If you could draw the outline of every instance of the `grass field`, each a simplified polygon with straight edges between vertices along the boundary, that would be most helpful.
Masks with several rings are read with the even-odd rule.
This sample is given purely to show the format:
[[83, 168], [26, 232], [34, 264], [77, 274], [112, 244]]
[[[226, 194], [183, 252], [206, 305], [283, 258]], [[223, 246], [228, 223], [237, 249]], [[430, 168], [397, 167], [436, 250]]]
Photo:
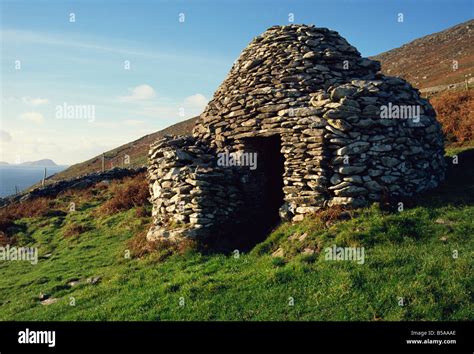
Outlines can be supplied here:
[[[387, 211], [377, 205], [346, 214], [343, 221], [328, 213], [322, 213], [296, 224], [286, 223], [277, 227], [268, 238], [247, 254], [204, 254], [191, 250], [168, 256], [163, 249], [137, 257], [130, 244], [149, 227], [149, 207], [138, 206], [105, 214], [103, 204], [122, 188], [119, 182], [111, 188], [97, 187], [90, 191], [64, 194], [55, 200], [53, 209], [64, 211], [17, 219], [11, 229], [19, 245], [38, 247], [40, 258], [36, 266], [24, 261], [0, 261], [0, 320], [332, 320], [474, 320], [473, 290], [474, 214], [474, 149], [466, 147], [448, 151], [448, 155], [458, 154], [459, 163], [451, 167], [447, 181], [436, 191], [419, 197], [405, 206], [403, 211]], [[352, 261], [326, 261], [322, 250], [333, 245], [365, 248], [365, 261], [362, 265]], [[40, 302], [39, 294], [49, 294], [52, 303], [47, 305]], [[76, 212], [65, 212], [72, 201], [76, 204]], [[277, 251], [281, 256], [272, 256]]]

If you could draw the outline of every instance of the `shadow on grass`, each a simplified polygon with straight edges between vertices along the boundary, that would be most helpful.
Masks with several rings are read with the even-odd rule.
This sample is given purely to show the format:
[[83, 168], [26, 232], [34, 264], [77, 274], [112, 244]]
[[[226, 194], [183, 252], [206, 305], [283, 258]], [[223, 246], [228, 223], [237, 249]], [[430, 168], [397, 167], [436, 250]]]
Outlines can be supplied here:
[[446, 157], [447, 169], [447, 174], [445, 179], [438, 188], [423, 194], [416, 198], [414, 198], [410, 201], [413, 206], [434, 207], [438, 208], [449, 205], [454, 206], [459, 206], [474, 205], [474, 148], [459, 153], [457, 156], [457, 164], [453, 163], [455, 157]]
[[[434, 189], [411, 198], [387, 200], [380, 205], [383, 210], [389, 212], [397, 213], [398, 204], [401, 200], [406, 208], [423, 207], [433, 209], [448, 206], [460, 207], [465, 206], [474, 205], [474, 147], [457, 153], [457, 164], [452, 162], [455, 156], [446, 156], [447, 171], [446, 178], [438, 187]], [[239, 237], [221, 237], [216, 240], [210, 240], [200, 251], [207, 254], [222, 253], [228, 253], [236, 249], [246, 252], [251, 251], [255, 246], [266, 239], [266, 237], [262, 239], [260, 235], [245, 234], [246, 237], [242, 237], [242, 232]], [[416, 224], [412, 225], [402, 225], [412, 233], [416, 228]], [[267, 237], [272, 231], [268, 230]]]

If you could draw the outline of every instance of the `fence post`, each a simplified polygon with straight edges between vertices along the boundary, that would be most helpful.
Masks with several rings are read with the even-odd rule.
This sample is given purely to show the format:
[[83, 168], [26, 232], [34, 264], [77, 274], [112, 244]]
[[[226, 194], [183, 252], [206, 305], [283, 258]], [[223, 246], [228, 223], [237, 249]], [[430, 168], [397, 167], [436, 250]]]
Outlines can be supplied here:
[[47, 173], [47, 169], [45, 166], [44, 171], [44, 173], [42, 181], [42, 187], [46, 186], [45, 185], [45, 181]]

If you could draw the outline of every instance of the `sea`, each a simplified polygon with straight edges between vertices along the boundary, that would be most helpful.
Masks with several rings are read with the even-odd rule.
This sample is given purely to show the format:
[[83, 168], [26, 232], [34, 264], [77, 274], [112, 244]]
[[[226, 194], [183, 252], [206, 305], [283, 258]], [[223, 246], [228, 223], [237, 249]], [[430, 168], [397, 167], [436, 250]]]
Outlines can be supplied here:
[[[31, 166], [9, 165], [0, 165], [0, 197], [5, 197], [24, 190], [36, 183], [40, 182], [43, 178], [45, 166]], [[46, 166], [46, 175], [49, 176], [62, 171], [69, 166]]]

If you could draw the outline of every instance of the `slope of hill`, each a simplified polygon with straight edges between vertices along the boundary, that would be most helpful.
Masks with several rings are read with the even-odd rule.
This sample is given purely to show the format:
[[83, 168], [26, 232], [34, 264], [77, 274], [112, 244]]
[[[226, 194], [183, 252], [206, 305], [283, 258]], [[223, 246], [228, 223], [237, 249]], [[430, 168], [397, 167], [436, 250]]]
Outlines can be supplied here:
[[[146, 159], [150, 144], [160, 137], [167, 135], [190, 135], [195, 122], [198, 117], [194, 117], [173, 125], [162, 130], [142, 137], [134, 141], [123, 145], [104, 153], [105, 163], [105, 169], [109, 169], [113, 167], [131, 167], [135, 168], [146, 164]], [[75, 177], [102, 170], [102, 156], [100, 155], [86, 161], [73, 165], [67, 169], [51, 177], [48, 181], [56, 181]], [[124, 158], [129, 155], [129, 164], [125, 163]]]
[[[420, 38], [400, 47], [380, 54], [371, 58], [381, 61], [383, 72], [388, 75], [402, 77], [418, 88], [424, 88], [439, 85], [446, 85], [465, 81], [465, 75], [474, 74], [474, 61], [473, 30], [474, 20], [470, 20], [443, 31]], [[125, 167], [137, 167], [145, 164], [149, 145], [159, 137], [168, 134], [181, 134], [186, 135], [191, 134], [197, 116], [171, 126], [161, 131], [153, 133], [104, 153], [106, 169], [124, 166], [124, 158], [127, 154], [130, 158], [130, 163]], [[50, 178], [49, 182], [71, 178], [102, 170], [102, 156], [97, 156], [89, 160], [74, 165]], [[453, 60], [458, 60], [458, 70], [453, 70]], [[448, 112], [443, 111], [443, 116], [450, 116]], [[455, 141], [463, 140], [459, 138]]]
[[[465, 81], [465, 75], [473, 74], [474, 70], [474, 20], [470, 20], [443, 31], [422, 37], [400, 47], [377, 55], [371, 58], [382, 62], [382, 73], [392, 76], [398, 76], [404, 78], [417, 88], [425, 88], [440, 85], [446, 85]], [[457, 61], [458, 68], [454, 71], [453, 66], [453, 60]]]
[[[134, 177], [98, 183], [84, 189], [67, 191], [54, 198], [36, 198], [0, 209], [0, 246], [25, 246], [37, 251], [38, 260], [0, 262], [0, 320], [282, 320], [361, 320], [365, 321], [394, 320], [472, 320], [474, 311], [472, 299], [472, 272], [474, 200], [474, 148], [448, 148], [448, 155], [458, 154], [459, 164], [449, 163], [448, 179], [437, 189], [407, 202], [403, 210], [376, 205], [355, 211], [328, 210], [308, 217], [301, 223], [283, 223], [249, 253], [236, 253], [198, 252], [193, 248], [180, 249], [175, 255], [168, 245], [147, 243], [145, 237], [151, 221], [151, 207], [147, 199], [148, 187], [144, 173]], [[144, 165], [149, 144], [163, 134], [189, 134], [194, 123], [193, 118], [105, 153], [107, 166], [120, 165], [125, 154], [130, 155], [130, 166]], [[325, 258], [325, 250], [334, 246], [365, 248], [364, 262], [332, 262]], [[101, 169], [101, 155], [58, 174], [55, 178], [67, 178]], [[458, 100], [451, 100], [449, 106], [455, 106], [459, 120], [470, 105], [460, 110]], [[440, 102], [440, 107], [447, 107], [446, 102]]]
[[[130, 180], [113, 181], [109, 188], [100, 183], [87, 190], [72, 191], [51, 199], [41, 198], [0, 210], [0, 231], [4, 231], [7, 237], [0, 237], [0, 246], [6, 244], [28, 246], [37, 250], [38, 260], [0, 262], [0, 320], [54, 320], [160, 320], [277, 320], [284, 321], [307, 320], [417, 321], [424, 320], [473, 320], [474, 305], [471, 299], [474, 203], [474, 149], [459, 154], [459, 165], [451, 164], [447, 181], [436, 191], [418, 197], [402, 211], [390, 212], [376, 206], [346, 213], [344, 219], [334, 213], [334, 209], [308, 217], [301, 223], [284, 223], [249, 253], [201, 253], [189, 248], [171, 256], [169, 247], [147, 244], [144, 237], [150, 221], [150, 205], [146, 202], [147, 185], [143, 174]], [[365, 255], [361, 263], [353, 261], [327, 261], [325, 248], [344, 247], [364, 247]], [[68, 207], [72, 201], [77, 205], [72, 213]]]

